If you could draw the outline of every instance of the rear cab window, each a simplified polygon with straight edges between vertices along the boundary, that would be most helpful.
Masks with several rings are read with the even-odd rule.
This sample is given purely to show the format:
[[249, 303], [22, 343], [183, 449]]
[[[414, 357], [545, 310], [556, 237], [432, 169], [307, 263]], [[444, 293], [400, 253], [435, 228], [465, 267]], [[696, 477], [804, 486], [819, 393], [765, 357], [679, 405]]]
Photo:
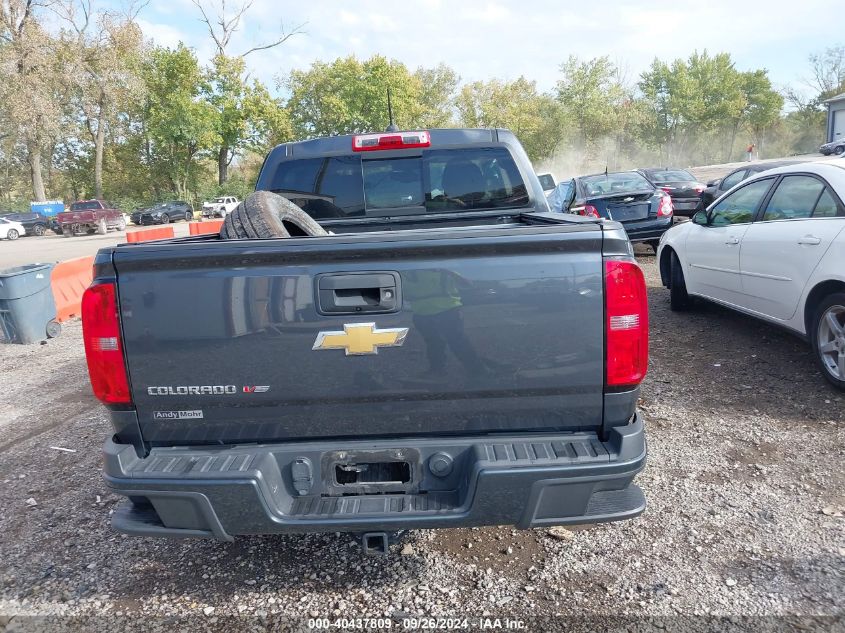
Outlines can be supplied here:
[[504, 147], [474, 147], [470, 148], [426, 149], [415, 155], [366, 157], [358, 155], [348, 155], [287, 160], [280, 162], [267, 189], [285, 196], [317, 220], [340, 218], [358, 218], [519, 208], [530, 204], [528, 190], [508, 149]]
[[87, 202], [83, 202], [73, 203], [70, 210], [72, 211], [93, 210], [97, 210], [101, 209], [101, 204], [96, 201], [91, 201]]

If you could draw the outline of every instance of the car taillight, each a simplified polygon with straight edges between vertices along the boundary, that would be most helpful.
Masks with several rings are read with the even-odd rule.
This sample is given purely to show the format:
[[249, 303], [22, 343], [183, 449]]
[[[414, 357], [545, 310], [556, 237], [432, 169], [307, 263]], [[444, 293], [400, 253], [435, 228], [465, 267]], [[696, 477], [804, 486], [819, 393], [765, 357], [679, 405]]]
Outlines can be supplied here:
[[635, 261], [610, 259], [605, 261], [606, 360], [606, 386], [615, 388], [637, 386], [646, 375], [648, 362], [648, 308], [646, 287], [642, 271]]
[[592, 205], [585, 205], [580, 213], [580, 215], [591, 217], [599, 218], [600, 216], [597, 208]]
[[414, 131], [410, 132], [383, 133], [360, 135], [352, 136], [352, 150], [357, 152], [364, 151], [417, 148], [424, 147], [428, 147], [431, 145], [430, 134], [426, 131]]
[[673, 204], [671, 199], [668, 195], [664, 195], [661, 199], [658, 209], [657, 214], [658, 217], [665, 217], [673, 215]]
[[81, 305], [83, 336], [90, 379], [94, 395], [105, 404], [131, 404], [131, 398], [123, 354], [118, 314], [116, 291], [113, 282], [90, 286], [83, 294]]

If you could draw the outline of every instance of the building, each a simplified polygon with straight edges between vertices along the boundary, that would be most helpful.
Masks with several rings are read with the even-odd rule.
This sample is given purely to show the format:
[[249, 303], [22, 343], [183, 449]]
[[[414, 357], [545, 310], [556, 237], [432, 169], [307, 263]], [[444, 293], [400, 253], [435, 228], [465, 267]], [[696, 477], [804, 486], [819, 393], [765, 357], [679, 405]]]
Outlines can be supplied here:
[[824, 102], [827, 106], [828, 110], [827, 123], [827, 137], [825, 142], [831, 142], [835, 140], [845, 139], [845, 92], [829, 99]]

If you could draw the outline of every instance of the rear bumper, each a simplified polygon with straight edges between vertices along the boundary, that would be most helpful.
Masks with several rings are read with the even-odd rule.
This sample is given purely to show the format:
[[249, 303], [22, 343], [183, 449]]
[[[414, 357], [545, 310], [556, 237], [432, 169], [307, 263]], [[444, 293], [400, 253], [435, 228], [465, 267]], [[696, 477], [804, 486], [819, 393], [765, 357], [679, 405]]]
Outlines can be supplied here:
[[673, 225], [673, 216], [669, 216], [664, 218], [651, 218], [647, 220], [627, 223], [622, 223], [625, 229], [630, 241], [635, 242], [657, 240]]
[[696, 197], [697, 198], [681, 199], [673, 199], [674, 215], [692, 216], [699, 207], [700, 202], [700, 198]]
[[159, 224], [162, 222], [156, 219], [151, 216], [142, 216], [138, 218], [132, 218], [131, 221], [135, 224], [140, 226], [155, 225]]
[[[344, 442], [296, 443], [235, 447], [192, 447], [155, 449], [145, 458], [139, 458], [132, 446], [106, 441], [104, 479], [115, 492], [150, 504], [126, 503], [115, 512], [112, 522], [116, 530], [139, 536], [202, 537], [232, 540], [233, 535], [337, 531], [397, 531], [402, 529], [510, 525], [522, 528], [613, 521], [637, 517], [645, 508], [644, 493], [631, 481], [645, 465], [646, 447], [642, 420], [638, 413], [627, 426], [613, 427], [607, 442], [600, 442], [594, 433], [585, 432], [550, 435]], [[336, 496], [338, 484], [331, 482], [330, 459], [343, 454], [367, 454], [374, 451], [412, 455], [413, 490], [384, 494], [351, 494]], [[451, 465], [447, 474], [433, 475], [432, 459], [446, 454]], [[303, 489], [302, 468], [293, 468], [305, 459], [314, 478]]]

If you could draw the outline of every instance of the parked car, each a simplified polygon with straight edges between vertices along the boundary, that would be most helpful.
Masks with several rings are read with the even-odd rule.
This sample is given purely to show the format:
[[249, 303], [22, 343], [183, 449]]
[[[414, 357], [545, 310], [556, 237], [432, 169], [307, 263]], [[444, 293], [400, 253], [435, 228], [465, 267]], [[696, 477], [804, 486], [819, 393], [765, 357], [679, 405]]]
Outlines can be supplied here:
[[[82, 300], [84, 340], [94, 394], [108, 406], [115, 429], [105, 442], [104, 471], [111, 490], [129, 498], [111, 517], [115, 528], [133, 535], [231, 539], [241, 534], [335, 531], [363, 533], [364, 551], [386, 553], [388, 532], [403, 529], [506, 524], [526, 528], [634, 518], [646, 507], [642, 491], [632, 482], [646, 459], [643, 424], [636, 405], [648, 358], [647, 296], [644, 278], [620, 223], [548, 212], [542, 188], [517, 138], [508, 130], [446, 129], [316, 139], [277, 146], [265, 160], [254, 193], [227, 216], [222, 232], [198, 238], [203, 242], [159, 241], [154, 248], [133, 244], [99, 250], [93, 283]], [[297, 233], [283, 218], [307, 217], [310, 230]]]
[[56, 215], [48, 218], [47, 228], [57, 235], [61, 235], [62, 231], [61, 226]]
[[133, 224], [138, 225], [165, 224], [172, 222], [181, 220], [190, 221], [193, 219], [193, 209], [189, 203], [182, 201], [169, 201], [154, 205], [151, 207], [133, 212], [130, 217]]
[[218, 198], [211, 202], [204, 202], [202, 206], [202, 218], [211, 218], [218, 217], [225, 218], [240, 202], [237, 197], [231, 196], [227, 196]]
[[22, 213], [12, 213], [2, 216], [7, 220], [20, 223], [25, 227], [27, 235], [32, 235], [39, 236], [44, 235], [51, 219], [39, 213], [33, 212], [24, 212]]
[[538, 178], [544, 192], [548, 192], [554, 190], [557, 185], [556, 179], [553, 174], [549, 173], [542, 174], [538, 174]]
[[691, 174], [687, 170], [671, 168], [650, 168], [637, 170], [643, 175], [654, 185], [669, 195], [672, 200], [674, 215], [691, 216], [698, 209], [700, 196], [706, 187]]
[[103, 235], [110, 229], [122, 231], [127, 227], [124, 213], [109, 202], [98, 200], [77, 201], [71, 205], [70, 210], [58, 214], [57, 218], [62, 234], [66, 237], [88, 233], [97, 233]]
[[784, 166], [796, 164], [798, 161], [784, 160], [786, 161], [755, 162], [745, 165], [730, 172], [722, 178], [709, 181], [700, 196], [699, 203], [697, 210], [702, 210], [709, 206], [714, 200], [739, 183], [748, 178], [756, 174], [772, 169]]
[[826, 379], [840, 389], [845, 389], [845, 204], [845, 165], [830, 163], [804, 163], [763, 172], [734, 187], [706, 210], [695, 214], [691, 222], [679, 224], [664, 235], [658, 253], [662, 282], [670, 291], [670, 306], [674, 311], [689, 308], [691, 297], [701, 297], [787, 328], [808, 340]]
[[823, 144], [819, 147], [819, 152], [826, 156], [831, 154], [842, 155], [845, 153], [845, 138], [841, 138], [831, 142]]
[[560, 211], [589, 217], [604, 218], [621, 222], [631, 242], [646, 242], [656, 250], [660, 236], [673, 224], [673, 208], [670, 196], [656, 187], [637, 171], [628, 171], [581, 176], [560, 184], [549, 198], [552, 211]]
[[26, 234], [26, 229], [22, 223], [6, 219], [5, 217], [0, 217], [0, 239], [16, 240], [19, 237]]

